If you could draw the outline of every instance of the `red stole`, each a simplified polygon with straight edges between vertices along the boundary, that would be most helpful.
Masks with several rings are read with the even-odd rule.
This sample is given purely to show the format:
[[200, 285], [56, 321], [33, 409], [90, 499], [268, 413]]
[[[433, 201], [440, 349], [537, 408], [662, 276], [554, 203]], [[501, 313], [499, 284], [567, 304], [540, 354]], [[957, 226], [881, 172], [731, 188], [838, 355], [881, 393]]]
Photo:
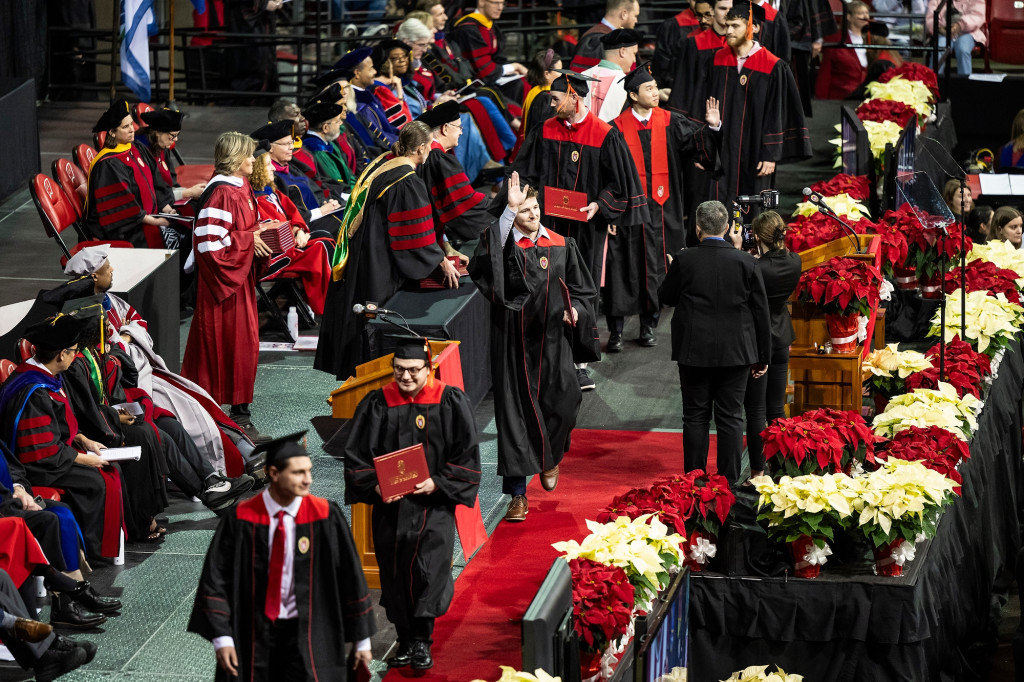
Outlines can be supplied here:
[[[650, 170], [651, 186], [651, 195], [647, 198], [663, 206], [670, 196], [669, 175], [667, 156], [666, 132], [671, 116], [669, 112], [660, 108], [653, 108], [651, 112], [649, 122], [651, 133], [651, 160], [652, 166]], [[648, 176], [644, 161], [644, 155], [639, 136], [640, 123], [630, 108], [614, 120], [623, 135], [641, 179], [645, 181]]]
[[154, 157], [156, 161], [157, 168], [161, 176], [168, 186], [174, 188], [174, 183], [169, 168], [166, 161], [166, 150], [162, 149], [157, 149], [154, 153]]

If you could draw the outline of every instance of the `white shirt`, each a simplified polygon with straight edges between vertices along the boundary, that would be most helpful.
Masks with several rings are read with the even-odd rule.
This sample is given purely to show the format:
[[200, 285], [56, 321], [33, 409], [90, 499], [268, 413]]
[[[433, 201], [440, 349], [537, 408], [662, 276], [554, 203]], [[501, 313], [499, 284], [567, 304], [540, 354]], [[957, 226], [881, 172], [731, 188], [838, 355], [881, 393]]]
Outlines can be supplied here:
[[[293, 563], [294, 565], [296, 515], [302, 502], [303, 497], [297, 497], [287, 506], [283, 507], [272, 498], [267, 488], [261, 494], [270, 518], [268, 541], [268, 549], [272, 552], [274, 537], [277, 531], [277, 513], [282, 510], [286, 512], [283, 518], [285, 537], [285, 555], [282, 569], [281, 592], [279, 619], [292, 619], [298, 617], [294, 588]], [[212, 639], [216, 651], [227, 646], [234, 648], [233, 636], [223, 636]], [[370, 650], [370, 639], [366, 638], [357, 643], [356, 650]]]
[[761, 45], [756, 41], [752, 41], [752, 47], [745, 56], [736, 55], [737, 63], [737, 73], [741, 72], [745, 65], [745, 62], [753, 55], [761, 49]]
[[506, 206], [499, 223], [502, 244], [506, 243], [510, 230], [512, 233], [513, 239], [517, 244], [520, 239], [527, 238], [535, 243], [541, 236], [550, 238], [548, 231], [541, 225], [535, 236], [531, 238], [527, 237], [514, 226], [514, 220], [517, 212]]
[[[854, 48], [861, 66], [867, 68], [867, 51], [863, 48]], [[863, 35], [853, 35], [851, 32], [848, 36], [850, 40], [850, 43], [857, 44], [864, 44], [864, 40]]]

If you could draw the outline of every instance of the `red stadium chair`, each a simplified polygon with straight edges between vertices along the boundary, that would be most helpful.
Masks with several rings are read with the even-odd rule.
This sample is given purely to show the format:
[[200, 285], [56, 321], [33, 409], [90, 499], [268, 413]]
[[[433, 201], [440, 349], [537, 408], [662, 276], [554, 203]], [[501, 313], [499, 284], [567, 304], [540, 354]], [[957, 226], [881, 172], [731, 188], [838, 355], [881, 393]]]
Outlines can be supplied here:
[[1024, 4], [1018, 0], [992, 0], [988, 5], [989, 27], [989, 48], [986, 56], [992, 60], [998, 62], [1017, 65], [1024, 64]]
[[178, 185], [185, 188], [191, 187], [196, 184], [203, 182], [208, 182], [215, 174], [215, 166], [211, 164], [196, 164], [194, 165], [183, 165], [179, 166], [175, 169]]
[[107, 131], [101, 131], [94, 134], [93, 140], [94, 146], [97, 151], [102, 150], [105, 144], [107, 136]]
[[72, 158], [84, 172], [87, 180], [92, 161], [96, 155], [96, 150], [88, 145], [84, 144], [79, 144], [72, 151]]
[[18, 357], [20, 362], [25, 362], [29, 359], [34, 356], [35, 348], [33, 344], [26, 339], [23, 338], [18, 341], [17, 347]]
[[0, 360], [0, 385], [7, 380], [7, 379], [16, 367], [15, 363], [5, 358]]
[[84, 208], [87, 195], [87, 177], [78, 165], [67, 159], [59, 158], [53, 162], [51, 174], [64, 191], [77, 211], [79, 218], [84, 217]]
[[148, 127], [141, 117], [143, 113], [145, 113], [155, 110], [149, 103], [139, 102], [131, 107], [131, 114], [136, 132], [145, 132]]
[[[57, 242], [63, 253], [62, 264], [66, 264], [66, 260], [85, 247], [103, 244], [118, 248], [133, 248], [129, 242], [114, 240], [89, 240], [83, 230], [71, 200], [53, 180], [44, 174], [38, 174], [30, 181], [30, 193], [47, 234]], [[69, 250], [60, 234], [69, 228], [74, 228], [79, 240], [75, 246]]]

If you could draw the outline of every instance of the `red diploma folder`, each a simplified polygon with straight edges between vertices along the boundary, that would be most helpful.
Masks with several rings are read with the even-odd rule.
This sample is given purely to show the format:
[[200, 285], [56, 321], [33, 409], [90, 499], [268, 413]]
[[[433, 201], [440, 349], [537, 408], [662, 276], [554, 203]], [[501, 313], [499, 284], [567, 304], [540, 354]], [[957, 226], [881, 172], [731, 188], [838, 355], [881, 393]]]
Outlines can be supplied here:
[[379, 456], [373, 459], [381, 492], [382, 498], [386, 499], [411, 493], [417, 484], [430, 477], [422, 444], [416, 445]]
[[[420, 280], [420, 289], [440, 289], [445, 288], [444, 281], [444, 274], [439, 265], [429, 276]], [[446, 258], [455, 265], [459, 273], [460, 277], [468, 275], [467, 267], [462, 265], [458, 256], [447, 256]]]
[[292, 227], [289, 222], [275, 221], [261, 224], [260, 227], [265, 229], [260, 234], [261, 239], [264, 241], [274, 254], [284, 253], [295, 246], [294, 236], [292, 231]]
[[561, 291], [564, 309], [568, 313], [571, 326], [575, 327], [576, 323], [572, 317], [572, 303], [570, 293], [566, 284], [562, 278], [559, 278], [559, 282]]
[[581, 210], [590, 204], [585, 193], [548, 186], [544, 186], [544, 213], [549, 216], [587, 222], [586, 212]]

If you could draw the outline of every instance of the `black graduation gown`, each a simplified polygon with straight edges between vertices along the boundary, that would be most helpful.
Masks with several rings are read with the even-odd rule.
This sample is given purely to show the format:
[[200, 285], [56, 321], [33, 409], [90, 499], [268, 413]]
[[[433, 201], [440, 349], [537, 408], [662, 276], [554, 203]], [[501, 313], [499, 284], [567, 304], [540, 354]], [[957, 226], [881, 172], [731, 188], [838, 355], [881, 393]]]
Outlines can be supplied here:
[[476, 239], [493, 218], [486, 210], [487, 203], [484, 194], [475, 190], [454, 153], [446, 153], [438, 142], [433, 141], [431, 150], [426, 160], [417, 171], [429, 191], [432, 204], [432, 216], [439, 245], [443, 235], [448, 235], [450, 239], [468, 241]]
[[[538, 189], [540, 205], [543, 212], [545, 187], [549, 186], [586, 193], [588, 201], [597, 202], [599, 209], [591, 221], [584, 222], [545, 215], [543, 222], [548, 229], [575, 241], [583, 261], [596, 285], [602, 281], [605, 237], [609, 223], [621, 228], [642, 225], [650, 218], [636, 169], [620, 132], [609, 124], [602, 121], [592, 112], [588, 112], [584, 119], [570, 130], [558, 117], [549, 118], [541, 128], [528, 134], [512, 168], [519, 173], [522, 182]], [[504, 190], [492, 203], [492, 207], [504, 205]]]
[[[573, 240], [550, 231], [535, 243], [527, 239], [517, 245], [511, 229], [503, 245], [500, 225], [493, 225], [481, 241], [467, 269], [482, 294], [491, 301], [491, 370], [498, 437], [498, 474], [502, 476], [527, 476], [555, 467], [569, 448], [571, 432], [575, 425], [582, 396], [574, 369], [571, 336], [575, 333], [589, 338], [592, 345], [597, 334], [595, 309], [591, 306], [597, 290]], [[563, 322], [564, 307], [559, 279], [565, 281], [579, 318], [575, 330]]]
[[811, 154], [810, 141], [792, 74], [787, 64], [763, 47], [748, 58], [741, 73], [737, 73], [737, 60], [730, 47], [724, 47], [716, 53], [711, 69], [709, 94], [720, 101], [722, 120], [719, 151], [723, 171], [714, 181], [711, 197], [727, 204], [739, 194], [755, 194], [772, 186], [774, 175], [758, 176], [757, 165], [760, 161], [784, 162], [809, 158]]
[[[298, 646], [306, 672], [305, 680], [334, 680], [344, 682], [349, 674], [343, 642], [357, 642], [375, 633], [373, 607], [346, 518], [337, 503], [310, 495], [304, 498], [296, 516], [293, 574], [298, 620]], [[270, 518], [261, 493], [226, 512], [220, 521], [207, 552], [187, 630], [212, 641], [216, 637], [232, 635], [238, 657], [240, 680], [256, 682], [279, 682], [268, 677], [272, 625], [264, 615], [270, 549], [268, 544]], [[216, 680], [228, 680], [227, 675], [218, 668]]]
[[688, 7], [681, 12], [663, 21], [656, 32], [655, 41], [655, 50], [653, 60], [653, 74], [660, 88], [675, 88], [676, 75], [679, 70], [688, 71], [688, 66], [680, 69], [677, 61], [680, 57], [682, 46], [689, 36], [700, 29], [699, 21], [693, 11]]
[[160, 438], [150, 424], [121, 425], [117, 411], [104, 400], [91, 377], [86, 357], [80, 352], [69, 368], [63, 375], [64, 385], [78, 421], [79, 431], [87, 437], [108, 447], [141, 446], [142, 452], [139, 461], [123, 461], [114, 465], [120, 472], [125, 525], [129, 539], [138, 540], [148, 535], [151, 521], [166, 508], [168, 501], [164, 480], [167, 472]]
[[278, 92], [279, 86], [276, 59], [276, 47], [270, 39], [276, 31], [276, 13], [267, 10], [268, 0], [224, 0], [224, 20], [228, 34], [261, 34], [267, 38], [259, 40], [241, 41], [249, 43], [245, 46], [233, 47], [226, 50], [227, 74], [231, 89], [237, 92]]
[[86, 233], [97, 239], [129, 241], [133, 246], [145, 248], [147, 243], [142, 222], [146, 215], [159, 212], [158, 197], [153, 182], [152, 156], [147, 153], [143, 157], [141, 145], [124, 145], [118, 151], [104, 150], [93, 164], [88, 177], [88, 193], [84, 225]]
[[604, 49], [601, 39], [610, 33], [612, 29], [602, 22], [588, 29], [579, 39], [572, 59], [568, 68], [578, 72], [582, 72], [598, 64], [604, 56]]
[[[370, 360], [364, 338], [365, 318], [352, 312], [354, 303], [375, 302], [383, 306], [407, 280], [421, 280], [439, 266], [444, 254], [437, 243], [431, 214], [433, 210], [426, 187], [410, 165], [403, 165], [377, 175], [369, 187], [361, 224], [349, 244], [349, 258], [343, 281], [331, 282], [328, 289], [314, 367], [344, 380], [353, 375], [355, 366]], [[371, 172], [392, 156], [382, 154], [365, 172]]]
[[766, 19], [762, 24], [759, 33], [755, 35], [757, 41], [782, 60], [788, 62], [791, 56], [790, 32], [786, 16], [764, 3]]
[[[628, 229], [610, 237], [605, 294], [605, 309], [611, 316], [623, 316], [639, 313], [644, 322], [656, 322], [660, 307], [657, 293], [668, 267], [667, 254], [676, 252], [685, 245], [684, 220], [684, 168], [696, 161], [706, 168], [713, 169], [716, 161], [715, 137], [707, 126], [699, 126], [680, 114], [654, 108], [651, 112], [648, 127], [637, 130], [638, 150], [631, 152], [642, 156], [644, 172], [642, 181], [650, 217], [642, 229]], [[657, 183], [653, 173], [652, 144], [655, 126], [661, 126], [664, 131], [668, 177], [667, 187]], [[629, 142], [631, 136], [626, 133], [629, 126], [639, 127], [630, 108], [612, 122]], [[611, 249], [612, 242], [620, 242], [618, 249]]]
[[711, 68], [716, 52], [726, 46], [725, 39], [710, 28], [705, 30], [693, 33], [684, 41], [679, 50], [679, 56], [674, 65], [676, 69], [673, 88], [666, 107], [697, 121], [704, 120]]
[[[474, 506], [480, 479], [480, 461], [478, 441], [471, 403], [463, 391], [430, 379], [413, 400], [403, 396], [394, 382], [368, 394], [357, 406], [345, 452], [345, 502], [373, 504], [372, 519], [373, 542], [381, 577], [381, 604], [403, 640], [412, 632], [414, 618], [435, 618], [446, 613], [455, 589], [451, 571], [455, 532], [455, 505]], [[437, 490], [429, 495], [409, 495], [387, 505], [374, 490], [378, 482], [372, 458], [420, 443], [424, 448], [427, 465]]]
[[555, 115], [550, 92], [546, 90], [538, 93], [534, 98], [530, 104], [528, 110], [524, 110], [524, 120], [525, 126], [524, 137], [529, 134], [535, 129], [542, 128], [544, 123]]
[[[13, 455], [6, 458], [13, 482], [23, 484], [31, 495], [33, 485], [59, 488], [63, 490], [62, 501], [70, 507], [82, 531], [87, 555], [91, 561], [102, 558], [102, 548], [106, 486], [102, 475], [94, 468], [75, 463], [78, 453], [69, 443], [74, 434], [67, 420], [75, 417], [66, 395], [54, 394], [43, 388], [36, 388], [29, 396], [27, 386], [13, 396], [11, 404], [24, 407], [13, 438], [16, 409], [0, 411], [0, 438], [9, 443], [15, 442]], [[77, 421], [73, 428], [77, 434]]]

